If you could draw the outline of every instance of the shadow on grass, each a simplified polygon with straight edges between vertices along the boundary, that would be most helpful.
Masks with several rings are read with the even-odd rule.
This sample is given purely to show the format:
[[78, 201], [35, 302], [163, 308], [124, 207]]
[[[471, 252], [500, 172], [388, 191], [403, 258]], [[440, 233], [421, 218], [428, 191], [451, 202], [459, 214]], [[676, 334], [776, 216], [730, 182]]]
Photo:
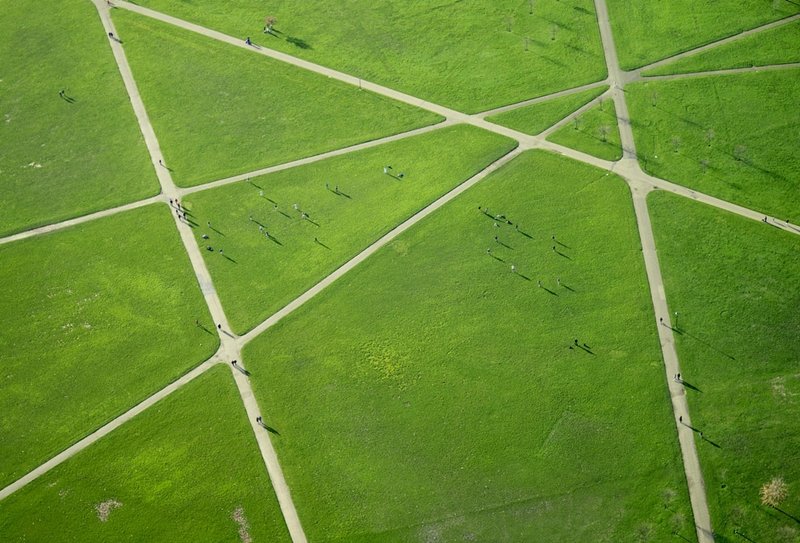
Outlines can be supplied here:
[[222, 253], [224, 254], [221, 255], [229, 261], [233, 263], [237, 263], [237, 261], [226, 254]]
[[560, 285], [564, 288], [572, 292], [576, 292], [573, 288], [569, 286], [562, 282], [561, 283]]
[[798, 524], [800, 524], [800, 518], [797, 517], [777, 507], [774, 507], [775, 510], [781, 513]]
[[558, 297], [559, 295], [555, 292], [546, 287], [542, 286], [541, 288], [545, 291], [554, 296]]
[[213, 226], [209, 226], [210, 229], [220, 235], [224, 237], [226, 235], [214, 227]]
[[695, 391], [702, 393], [702, 390], [690, 383], [684, 380], [680, 380], [681, 384], [686, 387]]
[[294, 36], [288, 36], [286, 39], [287, 42], [301, 49], [308, 50], [313, 48], [309, 43], [302, 39]]
[[330, 250], [330, 247], [325, 244], [317, 239], [315, 237], [315, 243], [321, 246], [326, 249]]
[[282, 244], [277, 238], [270, 234], [267, 234], [267, 238], [275, 243], [280, 246], [283, 246], [283, 242]]

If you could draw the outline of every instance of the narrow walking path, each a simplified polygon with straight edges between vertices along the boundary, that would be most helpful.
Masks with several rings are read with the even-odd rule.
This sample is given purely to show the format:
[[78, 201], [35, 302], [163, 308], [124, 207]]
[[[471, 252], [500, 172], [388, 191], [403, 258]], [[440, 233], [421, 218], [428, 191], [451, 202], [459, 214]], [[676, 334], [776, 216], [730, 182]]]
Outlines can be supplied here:
[[436, 200], [394, 228], [332, 273], [243, 336], [238, 339], [239, 346], [243, 346], [287, 316], [319, 293], [335, 281], [408, 229], [483, 179], [491, 173], [512, 160], [526, 149], [522, 147], [517, 147], [469, 179]]
[[547, 94], [534, 98], [488, 110], [473, 115], [474, 117], [483, 118], [543, 102], [563, 97], [582, 92], [587, 90], [604, 86], [609, 84], [609, 79], [606, 78], [602, 80], [552, 93]]
[[644, 76], [637, 79], [640, 81], [659, 81], [685, 79], [713, 76], [739, 74], [755, 72], [763, 72], [795, 69], [800, 68], [800, 63], [794, 63], [778, 64], [737, 68], [713, 70], [694, 72], [664, 75]]
[[[121, 43], [111, 39], [110, 44], [162, 189], [161, 195], [66, 221], [33, 229], [0, 239], [1, 244], [31, 237], [154, 203], [176, 199], [184, 195], [244, 180], [249, 177], [288, 169], [461, 123], [470, 124], [514, 139], [520, 144], [517, 148], [403, 222], [286, 306], [240, 338], [230, 334], [226, 317], [201, 253], [188, 224], [173, 216], [204, 297], [216, 322], [222, 325], [221, 347], [214, 357], [0, 491], [1, 500], [93, 443], [209, 369], [213, 364], [241, 360], [241, 348], [404, 232], [527, 149], [546, 149], [621, 175], [630, 185], [662, 350], [699, 542], [713, 542], [704, 485], [683, 386], [670, 378], [680, 371], [662, 278], [646, 203], [646, 195], [654, 189], [666, 190], [756, 220], [763, 220], [763, 214], [645, 174], [638, 163], [624, 92], [625, 83], [642, 79], [642, 71], [800, 18], [800, 14], [680, 54], [631, 72], [620, 70], [605, 0], [594, 0], [608, 69], [608, 79], [472, 115], [463, 113], [266, 48], [248, 46], [241, 40], [128, 2], [118, 1], [116, 6], [315, 72], [442, 115], [447, 119], [442, 123], [185, 189], [175, 186], [167, 169], [161, 166], [163, 159], [157, 139], [140, 96]], [[612, 96], [617, 111], [624, 154], [622, 161], [610, 162], [546, 141], [545, 137], [586, 108], [573, 112], [538, 136], [531, 136], [485, 121], [486, 116], [606, 84], [612, 86], [604, 96]], [[305, 543], [306, 539], [268, 432], [254, 420], [263, 415], [256, 401], [247, 375], [233, 368], [233, 375], [293, 541]], [[93, 0], [106, 31], [116, 34], [105, 0]], [[770, 224], [800, 236], [800, 228], [769, 217]], [[757, 71], [765, 68], [744, 68], [704, 73]], [[798, 64], [767, 67], [773, 69], [800, 68]], [[703, 74], [680, 74], [658, 78], [698, 76]]]
[[158, 402], [190, 382], [204, 373], [219, 361], [217, 354], [213, 357], [154, 394], [93, 432], [4, 488], [0, 492], [0, 500], [4, 499], [10, 495], [43, 475], [75, 455]]
[[636, 148], [624, 93], [625, 73], [620, 69], [605, 0], [595, 0], [595, 5], [615, 103], [623, 152], [622, 167], [617, 173], [621, 174], [629, 184], [633, 197], [635, 215], [642, 245], [642, 251], [659, 333], [666, 374], [673, 405], [673, 413], [676, 421], [681, 452], [697, 536], [699, 543], [710, 543], [714, 541], [704, 482], [693, 435], [683, 424], [677, 424], [677, 420], [690, 420], [686, 400], [676, 383], [670, 381], [670, 376], [681, 372], [670, 327], [658, 326], [661, 318], [668, 323], [668, 307], [649, 214], [646, 204], [646, 197], [651, 188], [639, 181], [644, 175], [636, 158]]
[[738, 40], [751, 35], [782, 26], [795, 21], [800, 20], [800, 14], [797, 14], [762, 25], [753, 28], [709, 43], [662, 59], [634, 70], [626, 72], [626, 76], [635, 79], [641, 78], [643, 72], [660, 67], [667, 64], [708, 51]]
[[30, 229], [25, 231], [0, 238], [0, 245], [13, 242], [56, 231], [87, 222], [106, 217], [111, 216], [116, 214], [163, 201], [162, 196], [154, 196], [145, 199], [100, 211], [54, 223]]

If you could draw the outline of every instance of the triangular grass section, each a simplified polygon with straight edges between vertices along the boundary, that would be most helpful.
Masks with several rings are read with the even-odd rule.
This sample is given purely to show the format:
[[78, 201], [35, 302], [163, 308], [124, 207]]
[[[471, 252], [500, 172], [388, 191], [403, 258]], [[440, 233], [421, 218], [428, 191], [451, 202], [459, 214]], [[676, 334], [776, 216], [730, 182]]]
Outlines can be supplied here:
[[800, 428], [797, 423], [800, 418], [800, 340], [797, 335], [800, 328], [800, 259], [800, 236], [660, 190], [649, 195], [648, 200], [670, 311], [677, 314], [675, 338], [693, 424], [703, 434], [696, 441], [705, 480], [712, 523], [718, 533], [730, 533], [734, 528], [763, 541], [791, 541], [798, 529], [796, 517], [800, 511], [800, 493], [791, 491], [777, 509], [759, 504], [759, 489], [775, 477], [782, 477], [791, 489], [800, 478]]
[[117, 206], [157, 194], [159, 187], [138, 125], [96, 10], [91, 2], [67, 2], [50, 5], [46, 9], [30, 0], [3, 3], [3, 15], [0, 19], [0, 56], [2, 63], [0, 102], [0, 203], [0, 236]]
[[[473, 113], [605, 79], [606, 68], [593, 0], [546, 1], [518, 0], [477, 0], [440, 2], [381, 0], [364, 1], [318, 0], [307, 2], [292, 0], [242, 0], [221, 3], [216, 0], [136, 0], [138, 4], [242, 38], [249, 35], [259, 44], [399, 90], [428, 101], [469, 113]], [[262, 34], [267, 15], [277, 17], [273, 35]]]
[[588, 103], [605, 92], [609, 88], [605, 86], [600, 86], [591, 89], [529, 105], [487, 117], [489, 121], [532, 135], [537, 135], [570, 114]]
[[[440, 196], [477, 173], [516, 146], [516, 141], [472, 126], [459, 125], [408, 138], [260, 177], [239, 183], [190, 195], [184, 200], [198, 226], [194, 232], [232, 325], [238, 333], [248, 330], [322, 279], [388, 231]], [[386, 174], [382, 168], [392, 166]]]
[[130, 64], [173, 176], [179, 185], [188, 186], [370, 140], [438, 122], [441, 117], [334, 80], [257, 54], [255, 49], [245, 50], [145, 17], [121, 10], [114, 10], [114, 21], [123, 40]]
[[[165, 204], [157, 204], [100, 219], [56, 232], [0, 246], [0, 286], [0, 367], [4, 375], [0, 403], [0, 428], [4, 429], [0, 447], [0, 486], [5, 486], [114, 417], [137, 404], [213, 354], [219, 344], [211, 319], [177, 230]], [[197, 319], [207, 330], [194, 325]]]
[[416, 225], [247, 346], [244, 355], [252, 371], [256, 397], [272, 406], [271, 417], [283, 438], [275, 443], [309, 540], [351, 541], [425, 541], [432, 533], [444, 541], [633, 541], [641, 530], [660, 542], [673, 539], [673, 530], [689, 539], [694, 531], [635, 219], [626, 183], [612, 174], [545, 151], [525, 152]]
[[632, 70], [671, 56], [800, 12], [800, 5], [793, 0], [677, 0], [633, 3], [629, 0], [606, 0], [621, 68], [625, 70]]
[[753, 34], [730, 43], [644, 72], [644, 76], [676, 74], [747, 67], [792, 63], [800, 62], [800, 20], [774, 28]]
[[797, 127], [800, 123], [800, 86], [798, 80], [800, 68], [774, 71], [702, 76], [669, 80], [644, 81], [626, 86], [626, 96], [640, 164], [648, 173], [760, 212], [800, 222], [800, 163], [797, 159]]
[[599, 158], [613, 161], [618, 160], [622, 157], [622, 150], [615, 107], [613, 100], [607, 99], [580, 115], [551, 135], [547, 139], [553, 142], [590, 154]]
[[64, 463], [0, 502], [0, 527], [6, 541], [49, 541], [57, 534], [60, 541], [104, 542], [115, 541], [250, 541], [290, 542], [273, 489], [233, 380], [227, 368], [216, 366]]

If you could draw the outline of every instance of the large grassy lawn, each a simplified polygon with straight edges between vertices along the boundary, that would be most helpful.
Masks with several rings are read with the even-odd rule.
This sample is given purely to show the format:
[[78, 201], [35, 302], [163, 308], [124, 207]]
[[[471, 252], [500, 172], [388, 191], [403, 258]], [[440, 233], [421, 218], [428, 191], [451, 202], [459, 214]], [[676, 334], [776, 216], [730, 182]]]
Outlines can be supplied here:
[[[0, 503], [0, 528], [4, 541], [74, 541], [78, 542], [155, 541], [257, 541], [286, 542], [290, 540], [266, 471], [229, 370], [217, 366], [119, 429]], [[105, 519], [98, 510], [105, 503]]]
[[[706, 438], [697, 440], [714, 528], [721, 536], [716, 541], [741, 541], [733, 532], [734, 528], [755, 541], [794, 542], [799, 540], [800, 492], [800, 429], [796, 423], [800, 418], [800, 313], [797, 309], [800, 304], [800, 237], [666, 193], [654, 193], [649, 200], [670, 310], [678, 312], [676, 340], [684, 379], [693, 386], [687, 390], [694, 425]], [[790, 487], [789, 497], [777, 511], [759, 504], [759, 488], [774, 477], [783, 477]]]
[[537, 135], [608, 90], [608, 86], [601, 86], [570, 95], [522, 107], [488, 117], [487, 120], [532, 135]]
[[[309, 541], [674, 541], [673, 529], [692, 542], [694, 538], [683, 473], [628, 189], [617, 176], [540, 151], [525, 153], [402, 236], [245, 348], [257, 397], [282, 437], [275, 443]], [[511, 226], [480, 211], [479, 206], [512, 222]]]
[[661, 59], [775, 20], [800, 12], [800, 4], [793, 1], [776, 0], [672, 0], [663, 2], [619, 0], [606, 0], [608, 7], [621, 67], [625, 69], [634, 69]]
[[[126, 203], [159, 193], [159, 188], [129, 101], [95, 8], [90, 2], [65, 2], [43, 9], [39, 3], [27, 0], [4, 3], [0, 23], [0, 56], [3, 60], [0, 70], [0, 142], [0, 203], [0, 236]], [[66, 91], [63, 100], [59, 94], [61, 90]]]
[[628, 86], [626, 90], [640, 162], [649, 173], [765, 213], [800, 221], [800, 163], [797, 159], [797, 128], [800, 118], [797, 104], [800, 100], [799, 69], [773, 72], [739, 74], [641, 83]]
[[800, 20], [779, 27], [754, 34], [722, 46], [662, 66], [645, 72], [646, 75], [658, 75], [697, 72], [703, 71], [800, 62]]
[[184, 187], [342, 147], [438, 122], [438, 116], [302, 69], [165, 24], [121, 10], [114, 10], [114, 21], [125, 43], [125, 50], [170, 168], [177, 183]]
[[[442, 2], [435, 5], [426, 0], [408, 0], [400, 3], [389, 0], [340, 2], [336, 0], [309, 2], [278, 0], [266, 6], [261, 0], [243, 0], [235, 3], [200, 0], [189, 3], [179, 0], [140, 0], [138, 4], [175, 15], [234, 35], [258, 37], [258, 43], [463, 111], [475, 112], [604, 79], [607, 74], [592, 0], [537, 0], [533, 2], [514, 0], [475, 0], [468, 2]], [[262, 35], [265, 16], [277, 16], [276, 34]]]
[[0, 398], [0, 459], [0, 486], [4, 486], [209, 357], [218, 346], [218, 337], [195, 326], [195, 318], [210, 325], [210, 317], [166, 206], [148, 207], [88, 223], [64, 231], [0, 246], [0, 284], [3, 290], [0, 299], [0, 375], [3, 383]]
[[573, 148], [604, 159], [614, 161], [622, 158], [622, 149], [615, 107], [612, 98], [607, 98], [601, 103], [591, 108], [551, 135], [547, 139], [553, 142]]
[[[238, 333], [248, 330], [306, 290], [406, 218], [515, 147], [515, 141], [473, 127], [459, 126], [440, 130], [228, 186], [191, 195], [184, 200], [200, 227], [194, 230], [201, 247], [211, 247], [213, 251], [204, 250], [204, 255], [232, 326]], [[382, 172], [385, 165], [392, 165], [391, 176]]]

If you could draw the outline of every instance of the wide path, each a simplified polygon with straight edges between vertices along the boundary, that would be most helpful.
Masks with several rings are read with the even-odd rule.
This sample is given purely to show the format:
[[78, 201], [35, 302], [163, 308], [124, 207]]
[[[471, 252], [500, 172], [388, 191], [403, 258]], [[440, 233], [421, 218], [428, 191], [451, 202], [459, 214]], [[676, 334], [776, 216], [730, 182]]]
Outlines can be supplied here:
[[[654, 310], [654, 317], [660, 338], [699, 541], [704, 543], [713, 541], [703, 482], [683, 387], [670, 378], [680, 372], [661, 273], [646, 204], [646, 194], [655, 189], [666, 190], [756, 220], [762, 220], [763, 214], [648, 175], [639, 167], [624, 94], [625, 84], [642, 78], [641, 71], [724, 44], [752, 33], [782, 25], [800, 18], [800, 14], [676, 55], [631, 72], [622, 71], [619, 66], [608, 16], [605, 0], [594, 0], [609, 74], [604, 80], [473, 115], [463, 113], [269, 49], [248, 46], [240, 39], [123, 1], [116, 2], [116, 6], [306, 69], [442, 115], [446, 120], [442, 123], [193, 187], [182, 190], [174, 185], [168, 169], [161, 165], [163, 159], [157, 139], [144, 107], [121, 44], [111, 39], [110, 45], [128, 93], [162, 190], [161, 195], [88, 215], [1, 238], [0, 244], [20, 240], [154, 203], [177, 199], [187, 194], [244, 180], [250, 177], [282, 170], [462, 123], [474, 125], [515, 139], [520, 146], [393, 229], [320, 282], [242, 337], [230, 333], [226, 317], [190, 227], [173, 215], [175, 221], [205, 299], [216, 322], [222, 325], [219, 350], [213, 357], [182, 377], [0, 491], [1, 500], [85, 448], [217, 364], [241, 359], [241, 348], [402, 233], [527, 149], [541, 148], [617, 173], [626, 179], [631, 189]], [[601, 98], [611, 95], [617, 109], [624, 155], [621, 161], [609, 162], [545, 140], [547, 135], [587, 108], [574, 112], [540, 135], [532, 136], [485, 121], [486, 116], [605, 84], [612, 86]], [[306, 542], [305, 536], [268, 433], [255, 422], [255, 417], [262, 416], [246, 374], [231, 368], [293, 541]], [[93, 0], [106, 31], [116, 34], [105, 0]], [[767, 216], [771, 225], [799, 235], [800, 228]], [[730, 71], [744, 71], [787, 68], [781, 65], [777, 67], [745, 68]], [[687, 424], [678, 424], [679, 416]]]
[[693, 434], [689, 427], [677, 422], [684, 419], [690, 425], [688, 407], [681, 385], [673, 381], [671, 377], [681, 372], [670, 326], [659, 326], [660, 321], [669, 324], [669, 312], [651, 224], [645, 198], [651, 187], [641, 182], [639, 174], [643, 174], [636, 158], [636, 150], [624, 92], [625, 74], [620, 68], [615, 47], [605, 0], [595, 0], [596, 10], [616, 108], [623, 152], [622, 163], [626, 165], [618, 172], [627, 180], [632, 192], [636, 219], [641, 241], [643, 257], [655, 313], [654, 318], [660, 338], [666, 376], [672, 400], [673, 409], [697, 536], [699, 543], [710, 543], [714, 541], [704, 482]]

